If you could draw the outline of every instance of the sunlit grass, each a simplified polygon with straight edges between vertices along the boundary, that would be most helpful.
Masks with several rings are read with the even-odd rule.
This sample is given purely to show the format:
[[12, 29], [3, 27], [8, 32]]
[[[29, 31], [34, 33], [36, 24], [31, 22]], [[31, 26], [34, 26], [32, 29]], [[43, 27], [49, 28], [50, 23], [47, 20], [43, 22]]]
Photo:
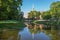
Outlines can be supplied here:
[[0, 21], [0, 23], [18, 23], [18, 21], [14, 20], [2, 20], [4, 21]]
[[0, 21], [0, 28], [6, 28], [9, 29], [7, 28], [12, 29], [21, 29], [25, 27], [23, 21], [19, 21], [13, 20], [8, 20], [4, 21]]

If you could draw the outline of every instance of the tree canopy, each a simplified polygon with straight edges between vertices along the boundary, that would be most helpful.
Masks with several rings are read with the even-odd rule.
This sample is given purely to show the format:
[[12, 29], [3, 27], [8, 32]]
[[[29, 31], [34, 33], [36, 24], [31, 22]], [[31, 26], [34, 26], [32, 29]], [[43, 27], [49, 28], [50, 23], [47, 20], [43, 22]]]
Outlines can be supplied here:
[[22, 4], [22, 0], [0, 0], [0, 20], [10, 20], [15, 19], [13, 20], [17, 19], [20, 9], [20, 8]]
[[38, 18], [39, 18], [40, 14], [40, 12], [38, 11], [30, 11], [28, 14], [28, 18], [30, 18], [34, 19], [35, 17]]
[[60, 1], [56, 1], [58, 2], [54, 2], [50, 5], [50, 9], [51, 15], [57, 19], [59, 19], [60, 17]]

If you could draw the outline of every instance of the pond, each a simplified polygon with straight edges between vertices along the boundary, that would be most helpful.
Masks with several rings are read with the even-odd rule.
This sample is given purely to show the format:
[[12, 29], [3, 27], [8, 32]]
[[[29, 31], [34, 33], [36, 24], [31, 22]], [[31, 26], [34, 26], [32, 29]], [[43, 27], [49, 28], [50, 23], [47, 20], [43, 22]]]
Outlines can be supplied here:
[[[60, 40], [60, 31], [58, 30], [54, 30], [49, 27], [45, 27], [45, 29], [43, 24], [38, 25], [36, 24], [25, 23], [26, 27], [21, 30], [11, 29], [0, 29], [0, 40]], [[45, 26], [46, 26], [46, 25], [45, 24]]]

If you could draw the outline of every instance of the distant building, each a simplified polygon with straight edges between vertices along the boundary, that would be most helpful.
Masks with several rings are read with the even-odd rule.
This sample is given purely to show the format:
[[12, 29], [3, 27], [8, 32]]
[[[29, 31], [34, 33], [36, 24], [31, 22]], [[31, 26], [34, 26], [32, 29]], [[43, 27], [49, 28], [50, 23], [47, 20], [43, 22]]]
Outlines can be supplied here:
[[40, 12], [41, 13], [39, 17], [40, 17], [40, 21], [41, 20], [43, 19], [42, 14], [44, 13]]

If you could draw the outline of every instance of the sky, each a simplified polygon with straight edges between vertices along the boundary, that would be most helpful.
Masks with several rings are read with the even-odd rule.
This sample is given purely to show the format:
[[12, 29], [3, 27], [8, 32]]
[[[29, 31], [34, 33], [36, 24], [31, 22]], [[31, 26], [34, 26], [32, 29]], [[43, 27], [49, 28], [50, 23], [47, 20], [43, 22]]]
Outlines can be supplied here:
[[50, 9], [50, 6], [52, 2], [60, 1], [60, 0], [23, 0], [21, 8], [21, 11], [25, 12], [24, 13], [24, 17], [27, 17], [27, 13], [31, 11], [32, 9], [33, 4], [34, 5], [34, 9], [37, 11], [46, 11]]

